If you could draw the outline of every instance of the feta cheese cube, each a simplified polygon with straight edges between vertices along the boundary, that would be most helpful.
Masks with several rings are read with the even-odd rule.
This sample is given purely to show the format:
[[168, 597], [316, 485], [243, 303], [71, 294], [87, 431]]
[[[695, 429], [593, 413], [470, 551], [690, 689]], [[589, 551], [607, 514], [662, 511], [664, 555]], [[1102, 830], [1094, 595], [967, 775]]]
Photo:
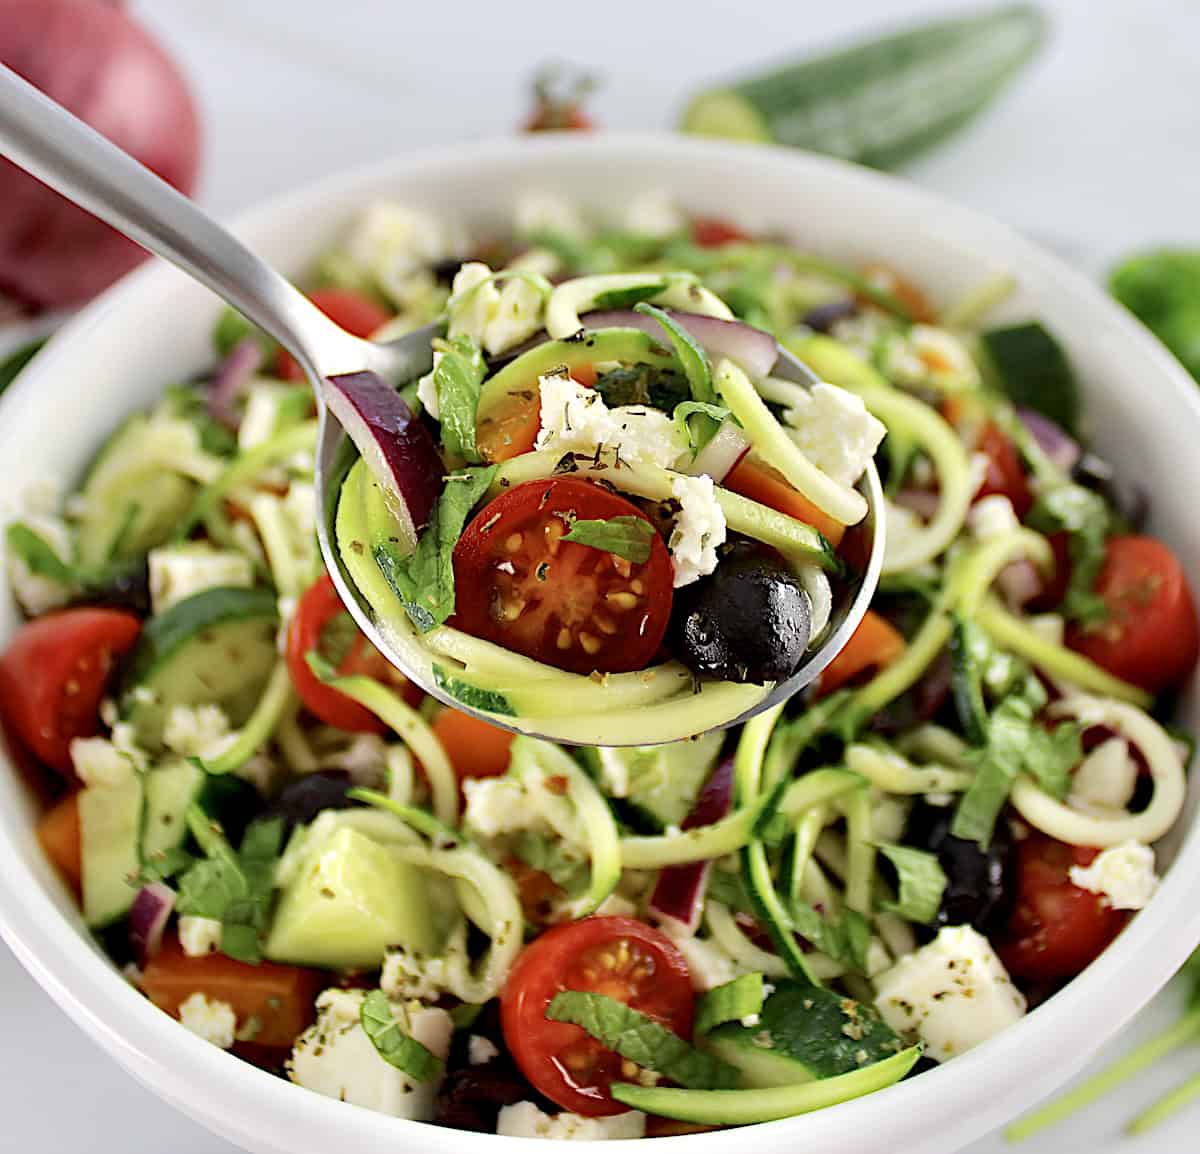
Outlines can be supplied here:
[[1103, 897], [1108, 905], [1117, 910], [1140, 910], [1147, 904], [1157, 888], [1159, 881], [1156, 873], [1154, 852], [1150, 847], [1135, 841], [1129, 841], [1103, 850], [1087, 867], [1073, 866], [1070, 870], [1070, 879], [1076, 886]]
[[154, 614], [160, 614], [175, 604], [207, 589], [222, 586], [249, 588], [254, 584], [253, 566], [249, 558], [237, 552], [218, 550], [201, 543], [160, 547], [148, 553], [149, 588]]
[[544, 299], [536, 286], [523, 279], [515, 278], [506, 282], [500, 290], [494, 314], [486, 327], [483, 338], [483, 345], [489, 356], [496, 356], [518, 345], [543, 328]]
[[742, 967], [714, 940], [672, 933], [671, 939], [684, 957], [688, 967], [694, 989], [698, 992], [704, 992], [724, 984], [749, 971]]
[[500, 1051], [488, 1038], [477, 1035], [471, 1035], [468, 1042], [468, 1059], [470, 1065], [486, 1065], [499, 1055]]
[[445, 354], [440, 350], [435, 350], [433, 354], [433, 367], [429, 373], [419, 379], [417, 387], [417, 396], [424, 410], [435, 420], [440, 420], [440, 406], [435, 379], [436, 370]]
[[796, 444], [815, 465], [840, 484], [851, 486], [861, 477], [886, 434], [886, 427], [867, 411], [861, 398], [831, 384], [820, 382], [807, 392], [802, 400], [784, 413], [784, 419]]
[[646, 1115], [635, 1110], [609, 1117], [591, 1118], [565, 1112], [554, 1115], [546, 1115], [532, 1102], [524, 1101], [501, 1109], [499, 1113], [496, 1133], [502, 1136], [532, 1138], [592, 1141], [596, 1140], [641, 1138], [645, 1136]]
[[1123, 737], [1115, 736], [1104, 741], [1087, 755], [1073, 774], [1069, 803], [1073, 808], [1102, 814], [1125, 809], [1134, 795], [1138, 774], [1137, 764], [1131, 756], [1128, 743]]
[[976, 540], [984, 541], [1004, 536], [1020, 528], [1020, 522], [1009, 498], [1001, 494], [994, 494], [983, 498], [973, 505], [967, 516], [967, 524]]
[[927, 1045], [929, 1057], [941, 1062], [971, 1049], [1021, 1018], [1027, 1006], [986, 937], [966, 925], [943, 928], [935, 940], [901, 959], [875, 979], [876, 1004], [884, 1020], [897, 1032], [918, 1035]]
[[448, 337], [468, 336], [482, 346], [487, 328], [497, 314], [500, 303], [500, 292], [492, 279], [492, 271], [488, 265], [481, 262], [469, 262], [463, 264], [454, 277], [448, 310], [449, 316]]
[[627, 462], [646, 462], [670, 469], [688, 449], [687, 439], [669, 415], [655, 408], [637, 405], [609, 408], [599, 392], [583, 386], [566, 375], [554, 374], [541, 377], [539, 382], [541, 427], [535, 448], [558, 451], [575, 451], [592, 454], [599, 445], [617, 454]]
[[681, 506], [668, 543], [674, 570], [673, 583], [676, 588], [689, 584], [714, 571], [717, 566], [717, 548], [726, 541], [727, 528], [724, 513], [716, 498], [712, 479], [705, 475], [681, 476], [672, 481], [672, 493]]
[[75, 774], [85, 787], [94, 788], [112, 787], [120, 784], [145, 767], [147, 757], [139, 751], [119, 748], [113, 741], [100, 737], [73, 739], [70, 744], [70, 755]]
[[492, 838], [531, 829], [544, 828], [544, 822], [538, 810], [531, 802], [527, 792], [521, 783], [509, 777], [466, 779], [463, 784], [466, 802], [463, 825], [482, 837]]
[[[316, 1023], [297, 1039], [287, 1066], [291, 1080], [318, 1093], [396, 1117], [427, 1121], [432, 1118], [437, 1081], [417, 1083], [382, 1058], [359, 1022], [365, 991], [325, 990], [317, 999], [318, 1017]], [[443, 1060], [447, 1056], [453, 1025], [449, 1014], [441, 1009], [407, 1006], [399, 1008], [406, 1018], [406, 1032]]]
[[202, 957], [218, 951], [222, 941], [222, 922], [212, 918], [185, 915], [178, 919], [178, 936], [184, 955], [191, 957]]
[[458, 228], [437, 219], [429, 214], [395, 202], [381, 201], [372, 204], [362, 213], [346, 240], [345, 250], [353, 262], [373, 275], [379, 285], [397, 304], [405, 305], [424, 287], [416, 284], [427, 267], [465, 251], [466, 239]]
[[179, 1005], [179, 1019], [182, 1025], [191, 1032], [222, 1049], [229, 1049], [235, 1041], [236, 1029], [236, 1014], [231, 1004], [218, 1000], [210, 1000], [202, 993], [196, 992]]

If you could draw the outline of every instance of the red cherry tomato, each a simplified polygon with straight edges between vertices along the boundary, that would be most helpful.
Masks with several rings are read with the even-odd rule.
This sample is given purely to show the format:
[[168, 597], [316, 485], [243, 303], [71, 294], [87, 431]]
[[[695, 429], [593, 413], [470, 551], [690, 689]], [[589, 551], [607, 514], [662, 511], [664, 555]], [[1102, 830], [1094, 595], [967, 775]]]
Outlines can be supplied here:
[[1033, 506], [1033, 495], [1017, 451], [1012, 442], [996, 424], [989, 422], [982, 428], [975, 450], [987, 458], [987, 468], [984, 481], [974, 497], [975, 503], [989, 495], [1002, 495], [1008, 497], [1018, 518], [1023, 520]]
[[728, 221], [718, 218], [698, 217], [692, 219], [691, 226], [692, 241], [697, 245], [708, 248], [719, 247], [729, 244], [748, 241], [750, 236]]
[[575, 1025], [547, 1020], [546, 1011], [554, 996], [565, 989], [602, 993], [644, 1013], [686, 1039], [691, 1033], [694, 998], [687, 964], [675, 945], [664, 934], [634, 919], [622, 917], [595, 917], [553, 928], [533, 941], [518, 958], [502, 992], [501, 1011], [505, 1040], [523, 1074], [536, 1089], [567, 1110], [587, 1116], [613, 1115], [627, 1109], [613, 1100], [607, 1090], [614, 1081], [629, 1080], [622, 1070], [622, 1059]]
[[[371, 298], [361, 293], [346, 289], [326, 288], [312, 292], [309, 297], [318, 308], [345, 330], [356, 336], [368, 337], [391, 318], [391, 314]], [[299, 381], [306, 380], [303, 370], [290, 353], [279, 348], [276, 359], [276, 373], [281, 379]]]
[[1194, 601], [1179, 562], [1168, 546], [1153, 538], [1139, 535], [1110, 538], [1094, 590], [1104, 601], [1108, 616], [1098, 624], [1073, 626], [1067, 636], [1068, 645], [1118, 677], [1155, 693], [1184, 679], [1195, 667], [1200, 650], [1200, 633]]
[[6, 720], [19, 738], [42, 762], [68, 777], [74, 774], [68, 746], [74, 738], [93, 736], [100, 731], [99, 707], [116, 659], [131, 650], [141, 631], [141, 621], [129, 613], [103, 608], [74, 608], [47, 615], [21, 626], [0, 661], [0, 698]]
[[457, 609], [451, 624], [468, 633], [556, 667], [575, 672], [622, 672], [642, 669], [656, 656], [671, 612], [673, 572], [667, 549], [656, 531], [650, 538], [650, 557], [638, 564], [598, 548], [560, 540], [575, 521], [635, 517], [651, 523], [635, 505], [594, 483], [577, 478], [559, 477], [517, 485], [484, 507], [470, 523], [453, 551]]
[[1007, 941], [1001, 944], [998, 953], [1012, 976], [1037, 981], [1070, 978], [1081, 971], [1102, 952], [1125, 924], [1126, 913], [1108, 907], [1101, 897], [1075, 885], [1068, 874], [1072, 866], [1086, 866], [1098, 855], [1099, 849], [1069, 845], [1034, 832], [1018, 845], [1017, 857], [1017, 904], [1009, 923]]
[[322, 682], [309, 667], [306, 658], [308, 653], [315, 651], [333, 660], [339, 675], [365, 675], [402, 690], [405, 698], [414, 705], [420, 699], [421, 691], [411, 684], [383, 657], [357, 628], [346, 611], [328, 574], [324, 574], [301, 596], [288, 632], [287, 659], [290, 678], [305, 707], [323, 722], [336, 728], [354, 732], [384, 733], [385, 725], [363, 706]]

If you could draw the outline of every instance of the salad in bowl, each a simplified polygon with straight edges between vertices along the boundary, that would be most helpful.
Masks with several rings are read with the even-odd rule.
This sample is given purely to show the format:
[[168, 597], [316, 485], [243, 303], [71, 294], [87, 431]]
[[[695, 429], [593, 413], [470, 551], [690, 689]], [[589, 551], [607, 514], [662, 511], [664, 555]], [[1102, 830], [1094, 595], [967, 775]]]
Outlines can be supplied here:
[[[1155, 846], [1182, 814], [1190, 741], [1163, 723], [1162, 705], [1192, 672], [1200, 645], [1192, 596], [1171, 549], [1138, 531], [1139, 502], [1077, 436], [1079, 401], [1069, 360], [1041, 323], [988, 324], [1006, 285], [989, 282], [940, 314], [900, 269], [835, 263], [646, 196], [617, 220], [596, 220], [545, 196], [521, 205], [511, 228], [477, 236], [400, 203], [376, 203], [310, 273], [312, 299], [348, 330], [387, 336], [444, 320], [429, 374], [380, 396], [373, 382], [334, 378], [328, 395], [363, 456], [346, 460], [334, 526], [341, 561], [376, 618], [425, 661], [441, 690], [508, 729], [440, 704], [403, 680], [355, 628], [316, 553], [312, 478], [316, 423], [299, 366], [231, 313], [215, 328], [214, 371], [180, 385], [113, 432], [69, 497], [34, 496], [5, 532], [11, 587], [27, 618], [0, 659], [4, 719], [49, 798], [37, 832], [99, 942], [137, 990], [195, 1034], [311, 1091], [396, 1117], [518, 1137], [629, 1138], [778, 1120], [871, 1093], [987, 1042], [1088, 966], [1155, 892]], [[878, 594], [846, 646], [805, 693], [724, 731], [818, 645], [864, 564], [862, 479], [878, 450], [887, 499], [887, 540]], [[773, 373], [777, 339], [815, 374], [811, 388]], [[560, 736], [555, 742], [512, 732], [531, 717]], [[404, 452], [380, 442], [388, 421]]]

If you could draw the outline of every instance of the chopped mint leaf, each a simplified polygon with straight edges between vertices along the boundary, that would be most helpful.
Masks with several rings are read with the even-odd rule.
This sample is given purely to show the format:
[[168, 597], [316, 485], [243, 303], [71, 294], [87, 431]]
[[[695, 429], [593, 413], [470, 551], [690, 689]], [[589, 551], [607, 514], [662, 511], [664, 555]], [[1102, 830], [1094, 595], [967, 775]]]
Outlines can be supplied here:
[[193, 855], [181, 847], [174, 847], [157, 853], [144, 860], [137, 876], [137, 883], [142, 884], [166, 881], [176, 875], [182, 873], [193, 865], [196, 860]]
[[837, 917], [825, 917], [811, 905], [802, 901], [794, 901], [789, 908], [795, 930], [818, 950], [834, 960], [859, 973], [866, 973], [866, 952], [870, 942], [871, 932], [869, 924], [865, 918], [854, 910], [846, 909]]
[[450, 339], [435, 341], [435, 350], [441, 354], [433, 373], [433, 381], [438, 401], [442, 443], [449, 455], [475, 462], [480, 460], [476, 442], [476, 410], [486, 370], [483, 354], [478, 342], [471, 337], [461, 335]]
[[1026, 520], [1030, 526], [1044, 533], [1064, 531], [1069, 534], [1070, 579], [1063, 604], [1063, 612], [1070, 619], [1087, 626], [1102, 623], [1107, 613], [1103, 599], [1094, 593], [1094, 586], [1104, 560], [1106, 540], [1112, 529], [1112, 514], [1107, 504], [1098, 493], [1076, 484], [1065, 484], [1042, 492]]
[[674, 408], [673, 418], [680, 430], [687, 438], [693, 453], [698, 453], [715, 435], [723, 422], [730, 414], [730, 410], [726, 407], [698, 401], [684, 401]]
[[364, 999], [360, 1013], [360, 1020], [364, 1030], [379, 1056], [416, 1082], [429, 1082], [438, 1077], [442, 1070], [443, 1062], [420, 1042], [406, 1033], [397, 1019], [387, 996], [380, 990], [373, 990]]
[[897, 869], [899, 896], [895, 901], [881, 903], [879, 908], [898, 915], [909, 921], [927, 925], [933, 923], [937, 916], [947, 882], [945, 873], [938, 859], [934, 854], [911, 847], [891, 844], [878, 844], [877, 849]]
[[603, 1045], [641, 1067], [657, 1073], [685, 1087], [693, 1089], [730, 1089], [738, 1084], [739, 1072], [728, 1064], [708, 1054], [699, 1051], [660, 1023], [621, 1002], [602, 994], [567, 989], [555, 995], [545, 1015], [551, 1021], [568, 1022], [579, 1026]]
[[694, 401], [712, 404], [717, 400], [712, 380], [712, 370], [707, 354], [691, 334], [669, 314], [663, 310], [644, 302], [635, 306], [635, 312], [651, 317], [656, 320], [666, 333], [689, 384]]
[[705, 1034], [718, 1025], [732, 1021], [742, 1022], [746, 1019], [761, 1012], [764, 999], [764, 981], [761, 972], [742, 975], [712, 989], [703, 994], [697, 1004], [694, 1028], [696, 1034]]
[[650, 522], [637, 515], [620, 515], [609, 519], [591, 520], [575, 520], [562, 540], [576, 543], [607, 552], [638, 564], [643, 564], [649, 560], [655, 531]]
[[375, 559], [388, 582], [403, 602], [410, 618], [419, 632], [427, 632], [453, 615], [455, 604], [455, 587], [452, 554], [472, 510], [491, 485], [496, 472], [496, 465], [459, 470], [449, 476], [427, 527], [421, 536], [415, 552], [402, 558], [388, 541], [376, 544], [374, 550]]
[[610, 408], [631, 405], [651, 406], [668, 412], [690, 397], [690, 389], [687, 381], [679, 372], [644, 364], [628, 366], [619, 366], [601, 374], [593, 386]]

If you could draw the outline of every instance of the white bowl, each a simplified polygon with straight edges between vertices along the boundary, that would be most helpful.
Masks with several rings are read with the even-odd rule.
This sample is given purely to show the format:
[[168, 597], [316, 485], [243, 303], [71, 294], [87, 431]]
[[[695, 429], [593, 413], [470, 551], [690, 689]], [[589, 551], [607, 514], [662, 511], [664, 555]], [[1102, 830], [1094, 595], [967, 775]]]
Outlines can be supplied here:
[[[1082, 276], [998, 224], [874, 172], [803, 154], [677, 138], [600, 136], [499, 140], [396, 160], [328, 181], [246, 215], [237, 231], [285, 272], [300, 273], [369, 200], [391, 196], [480, 228], [507, 225], [515, 198], [530, 190], [550, 190], [586, 206], [611, 212], [640, 191], [663, 189], [692, 211], [786, 232], [805, 248], [851, 259], [884, 259], [945, 300], [997, 273], [1014, 274], [1020, 287], [1006, 314], [1041, 318], [1064, 342], [1085, 391], [1087, 420], [1097, 444], [1125, 476], [1153, 493], [1152, 529], [1171, 543], [1200, 589], [1200, 522], [1194, 506], [1200, 487], [1200, 393], [1179, 366], [1133, 321]], [[325, 1154], [329, 1150], [490, 1154], [545, 1146], [391, 1119], [302, 1090], [242, 1062], [191, 1035], [134, 992], [86, 935], [74, 905], [34, 840], [35, 807], [16, 774], [0, 766], [0, 927], [7, 942], [50, 995], [134, 1076], [197, 1121], [260, 1154]], [[951, 1151], [1006, 1121], [1059, 1086], [1159, 989], [1200, 939], [1200, 911], [1191, 882], [1200, 870], [1200, 831], [1189, 827], [1197, 798], [1193, 793], [1183, 831], [1169, 841], [1175, 860], [1157, 896], [1104, 955], [1070, 985], [1014, 1027], [960, 1059], [877, 1094], [807, 1116], [757, 1127], [751, 1140], [763, 1154], [803, 1149], [808, 1154], [858, 1154], [867, 1135], [887, 1135], [887, 1149], [913, 1154]], [[70, 485], [102, 438], [124, 415], [155, 400], [164, 386], [206, 366], [217, 301], [172, 269], [151, 266], [135, 274], [79, 315], [30, 366], [0, 406], [0, 514], [11, 515], [31, 486], [49, 479]], [[729, 1154], [749, 1137], [732, 1131], [660, 1139], [679, 1154]], [[17, 625], [15, 609], [0, 598], [0, 637]], [[1199, 729], [1195, 693], [1187, 694], [1180, 717]]]

